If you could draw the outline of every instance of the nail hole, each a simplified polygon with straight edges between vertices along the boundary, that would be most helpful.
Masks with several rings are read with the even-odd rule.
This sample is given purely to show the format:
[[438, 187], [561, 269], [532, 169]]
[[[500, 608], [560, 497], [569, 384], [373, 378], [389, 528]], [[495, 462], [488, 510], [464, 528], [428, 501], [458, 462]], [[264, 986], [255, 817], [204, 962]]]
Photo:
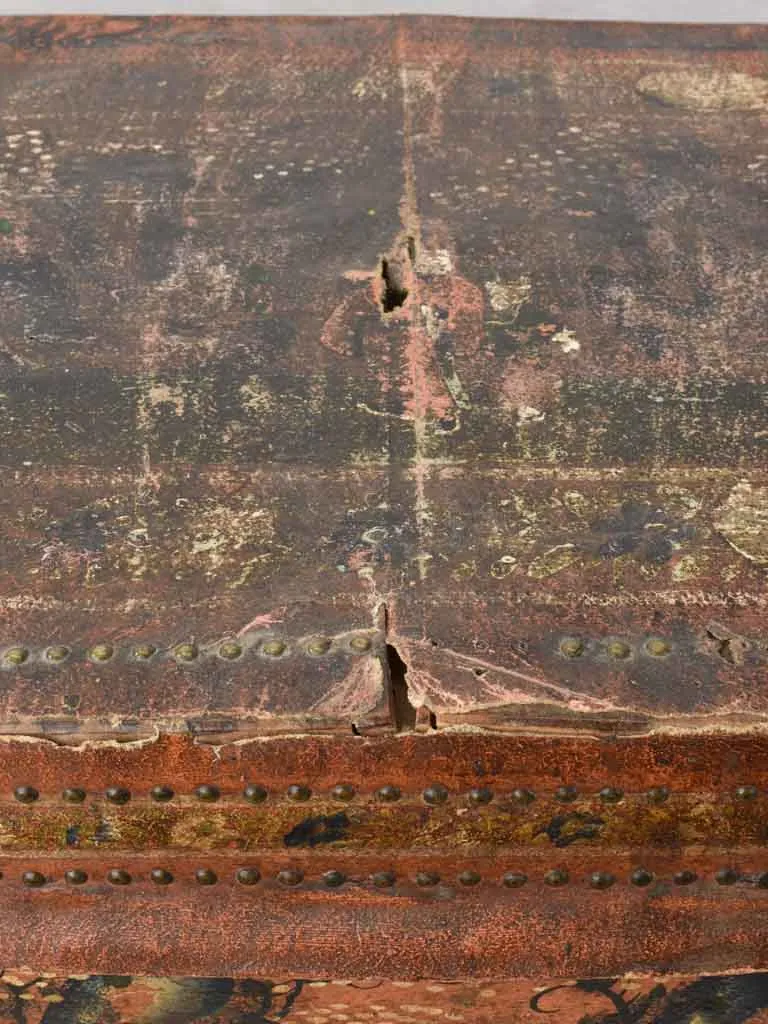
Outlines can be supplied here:
[[401, 267], [387, 259], [383, 258], [381, 262], [381, 274], [384, 284], [384, 289], [382, 297], [382, 308], [385, 313], [390, 313], [395, 309], [403, 306], [408, 295], [408, 291], [403, 284]]

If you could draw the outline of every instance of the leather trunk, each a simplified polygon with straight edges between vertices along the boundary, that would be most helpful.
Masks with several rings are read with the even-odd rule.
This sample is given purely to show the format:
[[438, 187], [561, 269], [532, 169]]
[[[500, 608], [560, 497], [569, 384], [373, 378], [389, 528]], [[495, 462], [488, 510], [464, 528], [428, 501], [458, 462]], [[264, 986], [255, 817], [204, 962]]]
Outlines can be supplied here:
[[768, 746], [767, 601], [768, 27], [662, 26], [448, 19], [224, 19], [0, 18], [0, 871], [0, 1018], [19, 1022], [402, 1021], [574, 1022], [768, 1021]]

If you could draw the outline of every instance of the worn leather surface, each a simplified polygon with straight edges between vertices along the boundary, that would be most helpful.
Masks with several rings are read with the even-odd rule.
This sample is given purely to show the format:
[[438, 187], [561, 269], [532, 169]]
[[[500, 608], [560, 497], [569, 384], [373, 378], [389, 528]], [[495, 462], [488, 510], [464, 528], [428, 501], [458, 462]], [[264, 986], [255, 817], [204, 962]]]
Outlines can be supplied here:
[[768, 28], [608, 25], [427, 19], [295, 20], [21, 18], [0, 20], [0, 931], [0, 961], [58, 974], [391, 980], [544, 979], [736, 972], [768, 966], [761, 920], [766, 896], [766, 597], [768, 506], [765, 349], [768, 219]]

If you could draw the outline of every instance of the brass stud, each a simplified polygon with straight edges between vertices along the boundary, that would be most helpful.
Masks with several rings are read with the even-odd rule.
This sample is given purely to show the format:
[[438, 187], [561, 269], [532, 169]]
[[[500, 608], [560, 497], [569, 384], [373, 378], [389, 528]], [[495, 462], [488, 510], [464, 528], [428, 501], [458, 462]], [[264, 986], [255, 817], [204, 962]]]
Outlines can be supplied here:
[[341, 783], [333, 787], [332, 792], [332, 797], [336, 800], [347, 802], [353, 799], [356, 794], [356, 790], [351, 784]]
[[110, 644], [104, 643], [100, 643], [91, 648], [89, 652], [90, 659], [95, 661], [102, 662], [110, 660], [114, 654], [114, 649]]
[[284, 654], [286, 650], [286, 644], [280, 640], [271, 640], [264, 643], [261, 648], [262, 653], [271, 657], [278, 657]]
[[118, 786], [112, 786], [107, 789], [105, 793], [106, 800], [111, 803], [121, 805], [128, 803], [131, 799], [131, 795], [128, 789]]
[[32, 803], [38, 800], [39, 796], [39, 792], [35, 787], [28, 785], [24, 785], [14, 788], [14, 798], [21, 803]]
[[721, 885], [732, 885], [739, 881], [740, 877], [739, 873], [735, 870], [731, 868], [722, 868], [717, 871], [714, 876], [717, 883]]
[[279, 871], [277, 875], [277, 880], [282, 884], [288, 886], [294, 886], [300, 884], [304, 877], [303, 872], [297, 869], [286, 868]]
[[624, 796], [623, 792], [619, 787], [607, 786], [600, 790], [599, 795], [600, 799], [605, 803], [617, 803], [621, 802]]
[[198, 800], [205, 802], [214, 802], [218, 800], [220, 796], [220, 792], [217, 786], [209, 784], [201, 784], [195, 790], [195, 795]]
[[674, 874], [673, 879], [674, 883], [678, 885], [687, 885], [691, 884], [697, 880], [697, 877], [696, 873], [690, 870], [683, 870]]
[[366, 636], [361, 635], [352, 637], [349, 642], [349, 647], [354, 651], [358, 653], [363, 653], [371, 649], [372, 643], [370, 638]]
[[622, 640], [615, 639], [608, 642], [606, 649], [610, 657], [619, 660], [625, 660], [631, 655], [631, 648], [629, 644]]
[[329, 638], [314, 638], [308, 642], [306, 649], [309, 654], [315, 656], [320, 656], [325, 654], [330, 650], [332, 643]]
[[122, 886], [129, 885], [132, 880], [131, 875], [124, 869], [115, 868], [109, 870], [107, 873], [107, 880], [112, 884]]
[[645, 647], [646, 651], [652, 656], [657, 657], [663, 657], [669, 654], [671, 650], [671, 646], [669, 642], [662, 638], [658, 637], [651, 637], [646, 640]]
[[561, 654], [568, 658], [578, 658], [584, 653], [585, 647], [583, 640], [575, 637], [567, 637], [560, 641], [559, 649]]
[[418, 886], [423, 887], [436, 886], [440, 881], [440, 877], [438, 873], [427, 871], [421, 871], [416, 873], [415, 880]]
[[447, 788], [438, 782], [425, 788], [422, 795], [424, 802], [430, 805], [438, 805], [446, 802], [449, 795]]
[[46, 649], [45, 655], [46, 660], [52, 663], [60, 663], [66, 660], [70, 653], [70, 649], [63, 645], [54, 645]]
[[174, 791], [169, 785], [156, 785], [151, 789], [150, 794], [152, 800], [158, 802], [167, 802], [173, 799], [174, 795]]
[[670, 795], [668, 788], [664, 786], [656, 786], [648, 790], [647, 795], [648, 800], [653, 803], [658, 804], [666, 802]]
[[589, 881], [590, 887], [601, 890], [609, 888], [614, 884], [615, 878], [611, 873], [603, 871], [595, 871], [590, 876]]
[[477, 787], [469, 791], [468, 798], [471, 803], [477, 805], [484, 805], [490, 803], [493, 799], [493, 793], [488, 787]]
[[217, 875], [212, 869], [206, 868], [200, 868], [195, 871], [195, 879], [198, 884], [203, 885], [213, 885], [217, 883], [218, 879]]
[[388, 784], [378, 788], [376, 795], [379, 800], [383, 802], [394, 802], [400, 799], [401, 792], [398, 786]]
[[311, 797], [311, 790], [307, 786], [299, 784], [292, 784], [287, 788], [286, 795], [289, 800], [300, 802], [308, 801]]
[[38, 871], [28, 870], [23, 873], [22, 878], [23, 885], [24, 884], [31, 887], [38, 887], [42, 886], [46, 883], [46, 879], [45, 875]]
[[152, 882], [159, 885], [167, 885], [172, 883], [174, 879], [171, 872], [162, 868], [153, 868], [150, 873], [150, 877]]
[[137, 645], [133, 649], [133, 657], [140, 660], [147, 660], [153, 657], [157, 650], [157, 649], [154, 645], [147, 643]]
[[517, 788], [512, 791], [511, 796], [516, 803], [523, 805], [527, 805], [531, 803], [535, 800], [535, 794], [530, 790], [523, 788]]
[[346, 882], [346, 876], [341, 872], [337, 870], [329, 870], [323, 874], [323, 879], [327, 887], [335, 888], [339, 887]]
[[243, 794], [244, 799], [252, 803], [260, 803], [265, 801], [268, 796], [267, 790], [263, 786], [256, 784], [249, 784], [244, 787]]
[[71, 885], [80, 885], [85, 883], [88, 879], [88, 875], [84, 870], [78, 869], [70, 869], [65, 872], [64, 878], [66, 882]]
[[570, 803], [577, 799], [578, 795], [578, 791], [575, 786], [569, 785], [561, 785], [555, 791], [555, 799], [563, 803]]
[[178, 661], [189, 662], [195, 660], [198, 655], [198, 649], [196, 645], [192, 643], [183, 643], [176, 646], [174, 650], [174, 655]]
[[742, 785], [737, 787], [735, 791], [735, 796], [738, 800], [749, 801], [756, 799], [758, 795], [758, 791], [756, 786], [749, 784], [751, 785]]
[[242, 645], [235, 641], [225, 641], [220, 646], [218, 650], [219, 656], [230, 661], [238, 658], [242, 655], [243, 650]]
[[552, 886], [562, 886], [568, 883], [569, 879], [569, 873], [564, 869], [553, 869], [546, 873], [544, 877], [545, 884]]
[[469, 887], [480, 883], [481, 877], [475, 870], [465, 870], [458, 875], [458, 880], [461, 885]]
[[16, 666], [24, 664], [27, 660], [29, 656], [29, 651], [23, 647], [14, 647], [7, 650], [4, 655], [4, 659], [8, 664]]
[[508, 888], [519, 888], [526, 884], [527, 880], [527, 877], [524, 873], [516, 871], [506, 872], [502, 880], [504, 886]]
[[252, 867], [250, 868], [240, 868], [236, 873], [236, 879], [239, 884], [244, 885], [255, 885], [260, 881], [261, 875], [258, 869]]
[[640, 887], [646, 887], [653, 881], [654, 877], [651, 872], [643, 868], [638, 868], [633, 871], [630, 877], [630, 880], [633, 885]]
[[375, 873], [371, 876], [371, 880], [374, 886], [378, 888], [384, 888], [392, 886], [396, 883], [396, 876], [394, 872], [390, 871], [381, 871]]
[[76, 787], [68, 787], [62, 791], [62, 798], [65, 802], [72, 803], [81, 803], [85, 801], [86, 797], [86, 792], [82, 788]]

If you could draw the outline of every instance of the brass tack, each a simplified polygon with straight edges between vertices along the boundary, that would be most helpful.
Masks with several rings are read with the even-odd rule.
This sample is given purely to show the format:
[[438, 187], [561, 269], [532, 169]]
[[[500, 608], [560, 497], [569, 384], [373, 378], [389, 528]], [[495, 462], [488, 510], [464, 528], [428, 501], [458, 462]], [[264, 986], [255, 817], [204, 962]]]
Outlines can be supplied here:
[[432, 805], [438, 805], [446, 802], [449, 795], [447, 788], [439, 783], [435, 783], [424, 789], [422, 796], [425, 803]]
[[286, 650], [286, 644], [280, 640], [272, 640], [264, 643], [261, 648], [262, 653], [272, 657], [280, 657]]
[[355, 789], [351, 784], [341, 783], [333, 787], [332, 792], [332, 796], [335, 800], [344, 801], [349, 801], [353, 799], [356, 793]]
[[54, 663], [60, 663], [67, 659], [70, 653], [69, 648], [63, 645], [55, 645], [48, 648], [45, 653], [45, 656], [48, 661]]
[[591, 887], [600, 890], [609, 888], [615, 883], [615, 877], [608, 872], [601, 871], [597, 871], [590, 874], [589, 883]]
[[128, 803], [131, 797], [130, 791], [125, 788], [117, 786], [112, 786], [107, 789], [105, 793], [106, 799], [111, 803], [122, 805]]
[[333, 888], [339, 887], [346, 882], [346, 876], [341, 872], [337, 870], [330, 870], [324, 873], [323, 878], [326, 886]]
[[553, 869], [545, 874], [544, 879], [545, 884], [552, 886], [561, 886], [567, 884], [569, 880], [569, 873], [564, 869]]
[[195, 790], [195, 795], [198, 800], [205, 802], [214, 802], [218, 800], [220, 796], [220, 792], [217, 786], [209, 784], [201, 784]]
[[41, 872], [31, 870], [23, 872], [22, 879], [23, 884], [32, 887], [39, 887], [45, 884], [46, 880], [45, 876]]
[[243, 791], [243, 798], [252, 803], [260, 803], [265, 801], [268, 795], [267, 791], [264, 787], [257, 784], [247, 784]]
[[306, 648], [309, 654], [316, 656], [320, 656], [328, 652], [332, 645], [331, 640], [327, 638], [315, 638], [308, 643]]
[[742, 785], [737, 787], [735, 791], [735, 797], [740, 800], [749, 801], [756, 799], [758, 795], [758, 791], [756, 786], [750, 784], [748, 785]]
[[653, 803], [660, 804], [666, 802], [670, 796], [668, 788], [664, 786], [657, 786], [648, 790], [647, 795], [648, 799]]
[[35, 787], [27, 785], [24, 785], [14, 788], [14, 798], [21, 803], [32, 803], [38, 800], [39, 796], [39, 792]]
[[768, 872], [763, 872], [758, 875], [755, 880], [756, 885], [760, 888], [768, 888]]
[[622, 640], [612, 640], [607, 645], [608, 654], [613, 658], [619, 660], [625, 660], [631, 655], [631, 648], [629, 644]]
[[555, 792], [555, 799], [561, 802], [566, 803], [573, 802], [578, 796], [578, 790], [573, 785], [564, 785], [558, 787]]
[[286, 792], [287, 798], [293, 801], [301, 802], [309, 800], [311, 797], [311, 790], [307, 786], [299, 784], [293, 784], [288, 787]]
[[150, 877], [153, 883], [161, 885], [167, 885], [172, 883], [174, 879], [171, 872], [162, 868], [154, 868], [150, 873]]
[[86, 792], [82, 788], [74, 787], [68, 787], [63, 790], [62, 794], [62, 798], [65, 802], [72, 803], [81, 803], [85, 801], [86, 797]]
[[522, 887], [527, 881], [527, 876], [521, 872], [514, 871], [510, 872], [507, 872], [503, 877], [502, 881], [505, 887], [512, 888]]
[[88, 880], [88, 876], [86, 872], [80, 869], [68, 869], [65, 873], [64, 877], [66, 882], [71, 885], [79, 885], [83, 884]]
[[579, 657], [584, 653], [585, 647], [584, 643], [581, 639], [574, 637], [567, 637], [561, 641], [559, 647], [561, 654], [569, 658], [575, 658]]
[[415, 880], [417, 885], [421, 887], [427, 887], [437, 885], [440, 881], [440, 875], [434, 872], [422, 871], [416, 873]]
[[290, 868], [280, 870], [277, 875], [277, 879], [282, 885], [293, 886], [300, 884], [304, 877], [303, 872], [297, 869], [288, 869]]
[[177, 660], [182, 661], [191, 661], [196, 659], [198, 655], [198, 650], [196, 645], [192, 643], [181, 643], [175, 648], [174, 653]]
[[133, 656], [140, 660], [148, 660], [156, 653], [157, 649], [154, 645], [147, 643], [136, 645], [133, 651]]
[[718, 884], [723, 885], [732, 885], [739, 881], [740, 876], [738, 872], [731, 868], [721, 868], [715, 874], [715, 879]]
[[254, 868], [241, 868], [236, 873], [236, 879], [239, 884], [246, 885], [255, 885], [260, 881], [261, 875], [258, 869]]
[[14, 647], [7, 650], [4, 655], [4, 660], [9, 664], [17, 666], [26, 662], [29, 656], [29, 650], [23, 647]]
[[174, 791], [169, 785], [155, 785], [150, 792], [151, 799], [157, 802], [167, 802], [174, 798]]
[[477, 787], [469, 791], [468, 796], [469, 801], [476, 805], [482, 805], [490, 803], [493, 799], [493, 793], [489, 788], [483, 787]]
[[461, 885], [469, 887], [480, 883], [481, 877], [475, 870], [465, 870], [459, 874], [458, 879]]
[[103, 662], [110, 660], [114, 654], [114, 649], [111, 645], [104, 643], [96, 645], [89, 650], [89, 657], [93, 660]]
[[212, 869], [206, 868], [200, 868], [195, 871], [195, 879], [198, 884], [203, 885], [215, 885], [218, 880], [216, 873]]
[[535, 800], [535, 794], [530, 790], [523, 788], [517, 788], [512, 791], [511, 796], [516, 803], [523, 805], [527, 805], [531, 803]]
[[683, 885], [687, 885], [696, 881], [697, 877], [696, 873], [690, 870], [683, 870], [676, 873], [673, 877], [674, 884]]
[[392, 802], [396, 801], [400, 798], [401, 794], [400, 788], [394, 785], [387, 784], [378, 789], [376, 795], [379, 800], [383, 802]]
[[649, 871], [643, 868], [638, 868], [631, 873], [630, 880], [633, 885], [640, 887], [647, 887], [653, 880], [653, 874]]
[[352, 650], [356, 652], [361, 653], [368, 651], [372, 647], [371, 638], [361, 635], [350, 638], [349, 645]]
[[236, 659], [241, 656], [243, 650], [241, 645], [234, 641], [225, 641], [219, 647], [218, 652], [221, 657], [230, 660]]
[[649, 637], [645, 644], [646, 651], [651, 655], [655, 657], [663, 657], [670, 653], [671, 649], [670, 643], [662, 638], [656, 637]]
[[131, 875], [124, 869], [115, 868], [109, 870], [107, 874], [107, 879], [111, 884], [124, 886], [130, 884], [132, 880]]
[[392, 886], [396, 883], [396, 876], [394, 872], [390, 871], [381, 871], [373, 874], [371, 878], [372, 884], [378, 888], [384, 888]]
[[621, 801], [624, 795], [622, 790], [619, 788], [611, 786], [606, 786], [599, 791], [599, 796], [602, 801], [606, 803], [617, 803]]

